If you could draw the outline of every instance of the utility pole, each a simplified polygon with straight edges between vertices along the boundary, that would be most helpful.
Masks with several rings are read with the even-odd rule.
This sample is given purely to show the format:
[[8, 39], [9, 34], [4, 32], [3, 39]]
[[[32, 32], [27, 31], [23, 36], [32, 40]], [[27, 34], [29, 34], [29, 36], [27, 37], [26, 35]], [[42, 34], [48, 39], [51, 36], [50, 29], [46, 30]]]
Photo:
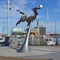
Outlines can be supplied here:
[[48, 6], [47, 9], [47, 24], [48, 32], [48, 36], [50, 33], [50, 28], [49, 19], [48, 10]]
[[56, 19], [55, 21], [55, 35], [56, 33]]
[[56, 19], [55, 21], [55, 35], [56, 41], [56, 45], [58, 45], [58, 37], [56, 31]]
[[8, 0], [8, 16], [7, 27], [7, 31], [9, 37], [10, 34], [10, 0]]

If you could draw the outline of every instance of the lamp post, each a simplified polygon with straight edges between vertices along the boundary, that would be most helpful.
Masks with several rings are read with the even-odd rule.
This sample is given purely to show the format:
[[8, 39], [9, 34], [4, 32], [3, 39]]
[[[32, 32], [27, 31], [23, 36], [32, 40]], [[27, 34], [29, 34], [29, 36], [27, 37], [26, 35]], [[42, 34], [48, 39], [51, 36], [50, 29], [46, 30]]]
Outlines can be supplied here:
[[10, 4], [10, 0], [8, 0], [8, 18], [7, 25], [7, 29], [8, 37], [10, 34], [10, 9], [11, 11]]

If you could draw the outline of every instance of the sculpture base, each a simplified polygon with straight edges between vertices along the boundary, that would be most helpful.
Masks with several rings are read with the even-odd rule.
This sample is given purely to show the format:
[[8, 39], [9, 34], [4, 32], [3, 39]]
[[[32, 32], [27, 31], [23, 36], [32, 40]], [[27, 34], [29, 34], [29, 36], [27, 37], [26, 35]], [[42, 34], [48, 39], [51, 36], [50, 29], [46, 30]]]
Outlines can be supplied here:
[[23, 49], [18, 49], [17, 52], [26, 53], [30, 52], [29, 48], [24, 49], [26, 48], [21, 48]]

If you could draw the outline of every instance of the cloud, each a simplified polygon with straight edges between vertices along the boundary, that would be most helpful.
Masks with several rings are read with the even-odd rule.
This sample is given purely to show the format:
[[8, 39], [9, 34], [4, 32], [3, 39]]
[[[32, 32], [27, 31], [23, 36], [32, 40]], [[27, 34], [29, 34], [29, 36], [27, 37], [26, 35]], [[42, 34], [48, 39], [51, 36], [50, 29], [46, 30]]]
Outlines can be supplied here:
[[[11, 6], [10, 7], [11, 7], [11, 14], [12, 16], [16, 16], [17, 17], [19, 15], [20, 16], [20, 14], [19, 13], [17, 13], [17, 11], [16, 11], [18, 9], [25, 13], [29, 16], [29, 14], [32, 14], [32, 13], [30, 9], [29, 10], [26, 4], [27, 4], [32, 1], [27, 1], [27, 0], [11, 0]], [[17, 15], [18, 14], [18, 15]]]
[[[28, 6], [26, 5], [30, 3], [33, 4], [35, 3], [33, 2], [37, 2], [35, 0], [31, 1], [33, 0], [10, 0], [10, 2], [11, 6], [10, 4], [11, 9], [11, 13], [10, 11], [11, 16], [16, 17], [18, 17], [18, 14], [20, 16], [17, 12], [16, 10], [18, 9], [26, 13], [28, 16], [32, 14], [32, 10], [31, 12], [30, 8], [27, 7], [29, 7], [31, 6], [26, 7]], [[2, 1], [1, 2], [2, 7], [1, 5], [0, 9], [0, 13], [2, 11], [5, 13], [3, 14], [2, 15], [2, 16], [7, 14], [7, 3], [6, 2], [7, 0], [6, 1], [4, 0]], [[4, 5], [3, 6], [3, 4], [4, 4]]]
[[20, 6], [25, 6], [23, 5], [27, 4], [27, 0], [14, 0], [14, 4], [15, 3]]
[[[29, 17], [31, 15], [34, 13], [31, 11], [31, 8], [35, 7], [36, 6], [36, 2], [37, 0], [10, 0], [10, 2], [11, 4], [10, 7], [11, 7], [11, 11], [10, 11], [10, 22], [11, 22], [11, 26], [14, 26], [17, 20], [19, 20], [21, 16], [21, 14], [20, 14], [16, 11], [18, 9], [21, 10], [22, 12], [25, 12]], [[3, 0], [2, 3], [5, 4], [3, 5], [1, 3], [0, 12], [1, 14], [0, 14], [1, 20], [3, 18], [3, 20], [6, 20], [6, 19], [4, 19], [5, 18], [7, 17], [7, 3]], [[39, 16], [37, 17], [39, 19], [45, 18], [45, 16]], [[22, 26], [23, 29], [26, 26], [25, 24], [23, 25], [23, 23], [19, 27], [21, 27]], [[27, 6], [27, 5], [29, 5]], [[4, 6], [5, 5], [5, 6]], [[3, 13], [3, 14], [2, 13]]]
[[17, 7], [23, 9], [21, 8], [25, 7], [26, 3], [27, 5], [27, 0], [11, 0], [11, 2], [12, 6], [16, 7], [17, 5]]
[[7, 9], [4, 9], [0, 7], [0, 17], [7, 17]]
[[46, 16], [42, 15], [38, 15], [37, 18], [39, 19], [46, 18]]

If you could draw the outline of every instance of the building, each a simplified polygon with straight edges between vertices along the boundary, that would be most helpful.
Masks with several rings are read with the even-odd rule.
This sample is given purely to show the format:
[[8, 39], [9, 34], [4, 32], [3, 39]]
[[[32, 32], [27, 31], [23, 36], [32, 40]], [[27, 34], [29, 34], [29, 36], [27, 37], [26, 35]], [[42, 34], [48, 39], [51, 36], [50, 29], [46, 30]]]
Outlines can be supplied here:
[[44, 27], [40, 21], [39, 21], [37, 25], [37, 27], [31, 28], [31, 32], [37, 33], [37, 36], [44, 35], [46, 34], [46, 27]]
[[23, 30], [20, 28], [13, 28], [11, 32], [12, 35], [20, 35], [25, 33], [24, 30]]
[[38, 36], [39, 31], [38, 33], [38, 27], [33, 27], [35, 28], [31, 28], [31, 33], [32, 33], [36, 34], [33, 36]]
[[45, 45], [45, 41], [43, 36], [46, 35], [46, 27], [43, 26], [41, 22], [38, 22], [37, 27], [31, 28], [31, 33], [34, 33], [36, 35], [31, 35], [30, 42], [31, 45]]
[[39, 35], [45, 35], [46, 33], [46, 27], [40, 26], [39, 29]]

